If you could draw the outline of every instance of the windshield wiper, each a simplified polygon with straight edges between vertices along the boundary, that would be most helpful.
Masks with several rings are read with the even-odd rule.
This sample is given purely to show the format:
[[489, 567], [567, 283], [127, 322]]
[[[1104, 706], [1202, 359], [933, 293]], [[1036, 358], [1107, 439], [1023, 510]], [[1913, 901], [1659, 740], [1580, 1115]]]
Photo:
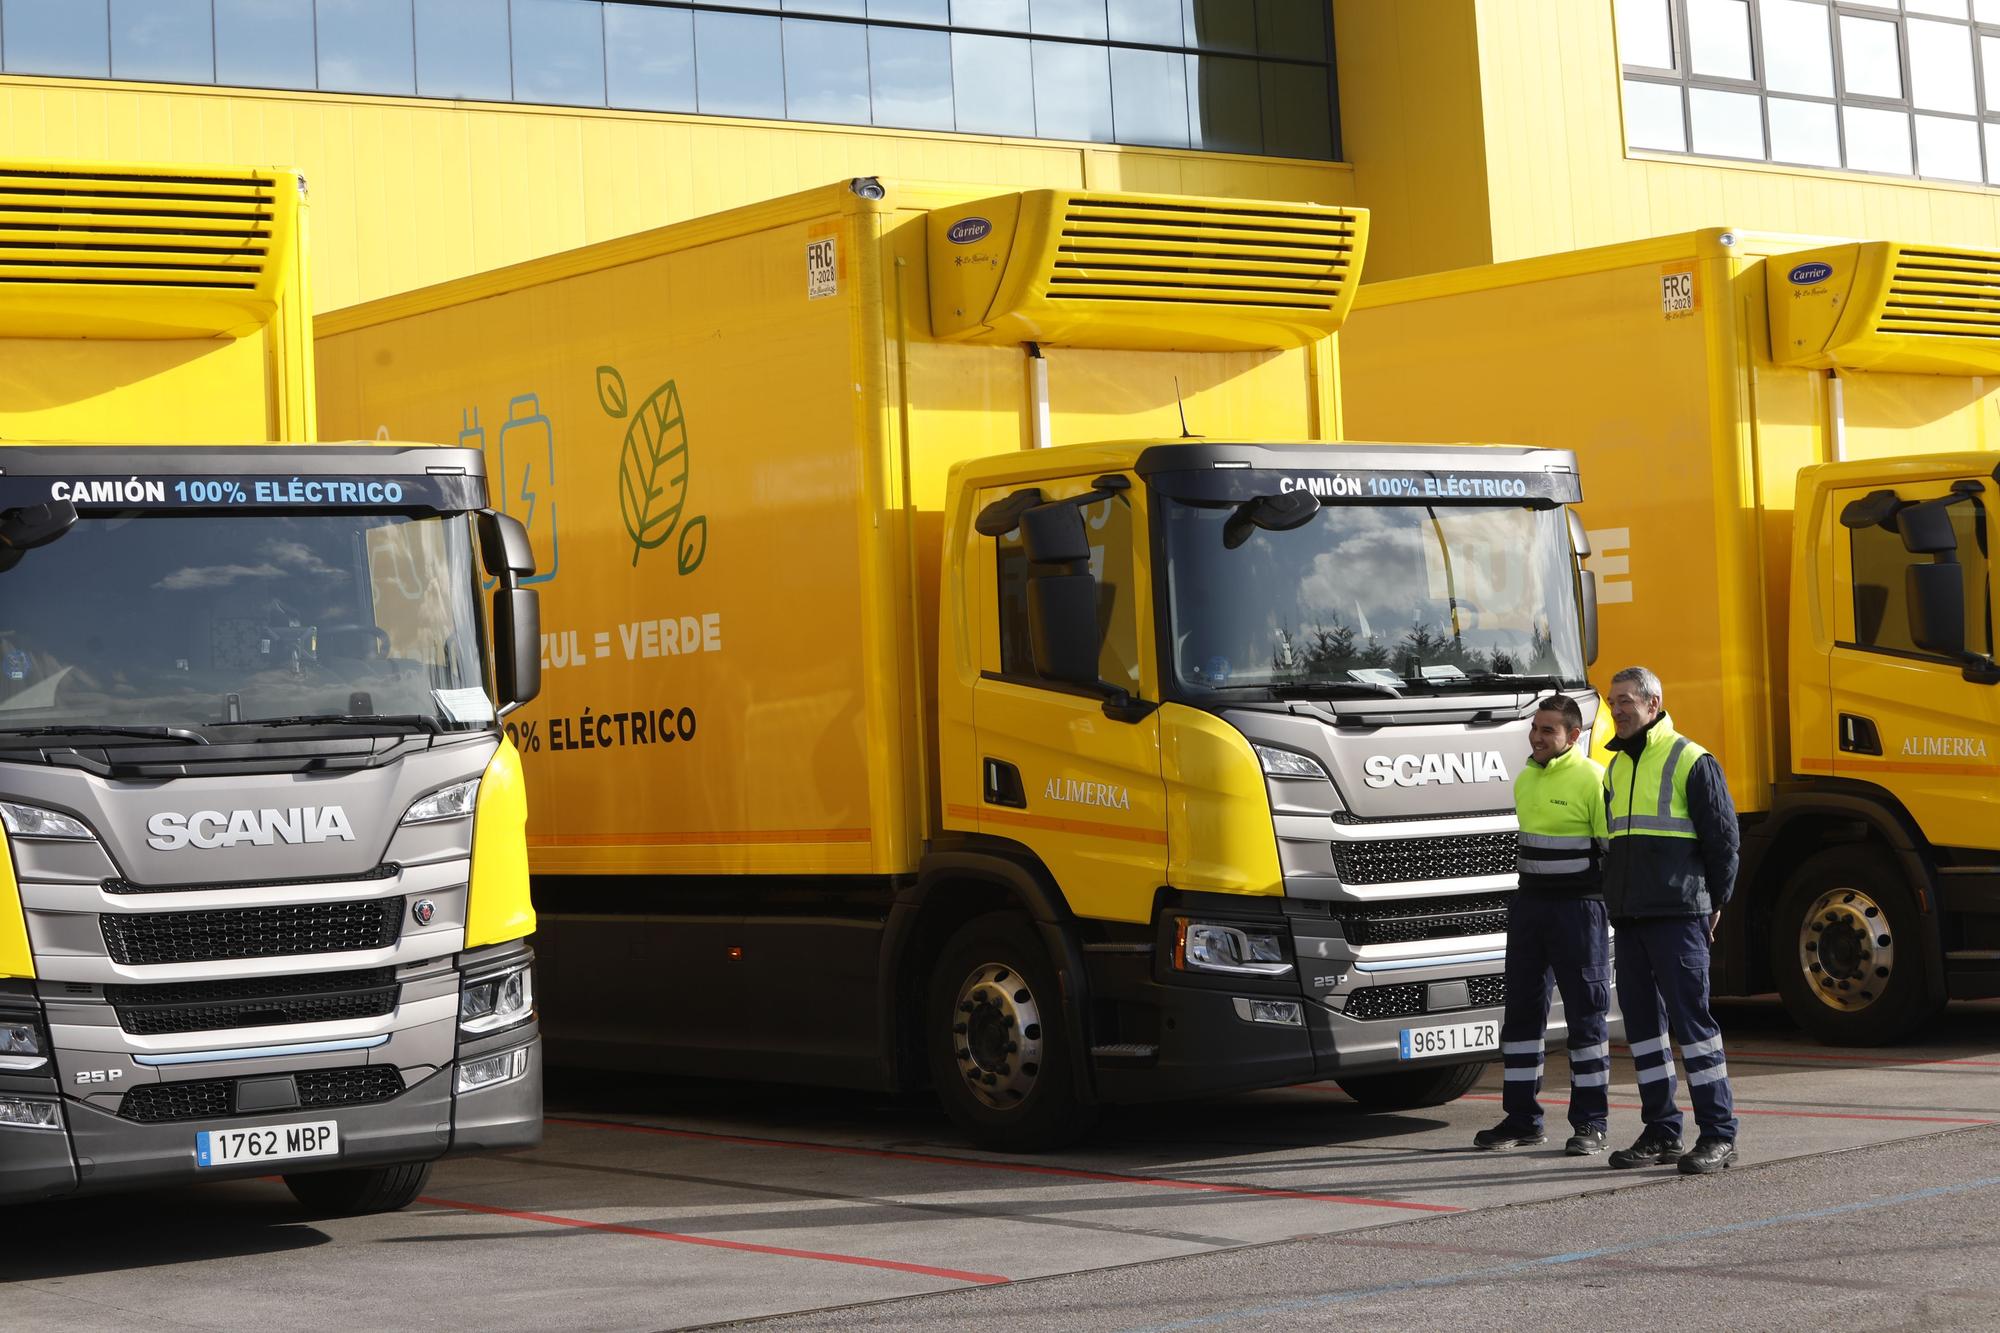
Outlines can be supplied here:
[[1286, 694], [1307, 694], [1324, 697], [1378, 696], [1399, 699], [1403, 697], [1401, 690], [1382, 682], [1345, 680], [1310, 680], [1286, 683], [1282, 686], [1274, 686], [1274, 691]]
[[188, 744], [210, 744], [208, 738], [191, 729], [170, 726], [142, 725], [71, 724], [67, 725], [49, 725], [26, 728], [0, 728], [0, 737], [21, 737], [86, 735], [131, 737], [135, 738], [172, 740]]
[[272, 718], [246, 719], [230, 725], [239, 725], [271, 728], [320, 724], [343, 725], [389, 725], [419, 728], [432, 734], [441, 734], [444, 730], [443, 724], [434, 716], [420, 713], [400, 714], [338, 714], [300, 715]]

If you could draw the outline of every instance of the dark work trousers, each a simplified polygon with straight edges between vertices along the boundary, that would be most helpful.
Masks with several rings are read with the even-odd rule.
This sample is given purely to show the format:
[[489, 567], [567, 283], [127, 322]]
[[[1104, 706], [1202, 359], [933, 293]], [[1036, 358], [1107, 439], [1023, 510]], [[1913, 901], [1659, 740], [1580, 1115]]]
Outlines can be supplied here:
[[1547, 1022], [1551, 999], [1550, 978], [1563, 1001], [1567, 1023], [1571, 1089], [1568, 1120], [1575, 1129], [1606, 1129], [1609, 1070], [1608, 1024], [1611, 972], [1608, 950], [1606, 906], [1602, 901], [1516, 893], [1509, 910], [1505, 972], [1506, 999], [1500, 1035], [1504, 1069], [1502, 1101], [1507, 1120], [1517, 1127], [1541, 1130], [1544, 1116], [1539, 1103]]
[[1683, 1121], [1676, 1099], [1676, 1079], [1669, 1035], [1680, 1048], [1700, 1136], [1734, 1140], [1738, 1129], [1719, 1028], [1710, 1012], [1710, 945], [1706, 918], [1692, 916], [1618, 921], [1616, 928], [1616, 985], [1641, 1096], [1643, 1121], [1649, 1129], [1680, 1138]]

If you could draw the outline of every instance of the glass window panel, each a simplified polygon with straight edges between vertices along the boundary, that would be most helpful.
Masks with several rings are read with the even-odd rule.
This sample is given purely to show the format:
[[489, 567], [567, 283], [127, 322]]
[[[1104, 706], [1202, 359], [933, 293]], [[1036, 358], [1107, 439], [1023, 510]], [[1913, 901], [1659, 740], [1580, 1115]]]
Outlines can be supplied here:
[[1910, 51], [1912, 101], [1920, 108], [1971, 113], [1976, 112], [1970, 27], [1912, 19], [1906, 24]]
[[1328, 76], [1326, 68], [1265, 62], [1260, 71], [1265, 152], [1272, 155], [1328, 160], [1333, 157], [1332, 130]]
[[1109, 34], [1112, 40], [1178, 46], [1184, 43], [1183, 0], [1108, 0]]
[[1831, 105], [1772, 97], [1767, 101], [1770, 141], [1769, 155], [1772, 160], [1838, 169], [1841, 165], [1836, 109]]
[[869, 56], [873, 117], [875, 125], [906, 128], [950, 130], [954, 128], [950, 37], [944, 33], [880, 27], [869, 29]]
[[1251, 53], [1255, 51], [1257, 39], [1255, 5], [1244, 0], [1186, 0], [1184, 11], [1184, 26], [1187, 43], [1204, 49]]
[[369, 93], [410, 95], [415, 91], [412, 0], [317, 0], [316, 43], [320, 89]]
[[956, 128], [963, 132], [1033, 136], [1035, 132], [1032, 62], [1029, 43], [1023, 40], [955, 33], [950, 38]]
[[1188, 105], [1185, 86], [1185, 59], [1176, 53], [1113, 48], [1110, 53], [1116, 140], [1121, 143], [1177, 147], [1189, 146]]
[[1981, 23], [2000, 24], [2000, 0], [1973, 0], [1973, 11], [1975, 19]]
[[857, 25], [786, 19], [783, 23], [783, 72], [785, 83], [785, 116], [790, 119], [830, 123], [869, 124], [870, 118], [867, 30]]
[[1675, 68], [1673, 39], [1667, 0], [1616, 0], [1615, 14], [1618, 45], [1621, 63], [1663, 69]]
[[1842, 119], [1845, 133], [1847, 165], [1850, 169], [1902, 175], [1912, 175], [1910, 128], [1908, 113], [1845, 105], [1842, 109]]
[[1986, 102], [1988, 112], [2000, 111], [2000, 39], [1983, 35], [1979, 38]]
[[948, 23], [950, 19], [949, 0], [867, 0], [867, 16], [874, 19], [942, 24]]
[[1030, 0], [1032, 30], [1038, 34], [1103, 40], [1107, 37], [1105, 0]]
[[76, 0], [10, 0], [0, 9], [0, 54], [4, 54], [6, 71], [15, 73], [107, 77], [110, 60], [106, 5]]
[[1326, 58], [1326, 18], [1330, 8], [1322, 0], [1257, 0], [1258, 48], [1262, 54], [1299, 59], [1322, 60]]
[[210, 0], [110, 0], [111, 74], [115, 78], [210, 83], [215, 74]]
[[1114, 137], [1107, 48], [1100, 46], [1065, 43], [1035, 42], [1031, 51], [1034, 70], [1037, 135], [1047, 138], [1110, 142]]
[[1843, 73], [1846, 92], [1857, 95], [1899, 99], [1903, 96], [1899, 42], [1896, 23], [1841, 14], [1839, 18]]
[[1912, 14], [1929, 14], [1962, 19], [1968, 17], [1966, 0], [1905, 0], [1905, 9]]
[[214, 0], [214, 39], [217, 82], [228, 85], [310, 89], [316, 85], [312, 0]]
[[1765, 86], [1773, 90], [1827, 96], [1835, 95], [1828, 5], [1810, 0], [1761, 0], [1760, 11]]
[[784, 54], [778, 18], [698, 12], [695, 17], [696, 83], [699, 110], [705, 114], [781, 119], [785, 116]]
[[1691, 69], [1697, 74], [1746, 80], [1753, 78], [1751, 55], [1748, 0], [1687, 0]]
[[604, 10], [608, 101], [614, 107], [652, 110], [690, 112], [697, 110], [693, 20], [691, 12], [627, 4], [608, 4]]
[[567, 105], [604, 105], [605, 98], [602, 6], [589, 0], [511, 0], [511, 28], [514, 97], [519, 101]]
[[1986, 124], [1982, 126], [1985, 145], [1986, 174], [1985, 178], [1988, 184], [2000, 184], [2000, 125]]
[[1253, 153], [1263, 152], [1260, 79], [1255, 61], [1192, 54], [1186, 57], [1191, 147], [1215, 151]]
[[950, 21], [954, 26], [961, 27], [1025, 32], [1029, 26], [1029, 0], [951, 0]]
[[1695, 88], [1689, 90], [1689, 109], [1693, 152], [1701, 154], [1762, 160], [1765, 155], [1760, 99], [1757, 95]]
[[1915, 118], [1917, 145], [1917, 171], [1921, 176], [1977, 182], [1981, 177], [1980, 143], [1977, 124], [1969, 120], [1920, 115]]
[[[836, 15], [847, 17], [865, 17], [867, 12], [867, 0], [781, 0], [780, 7], [788, 13]], [[763, 7], [771, 7], [770, 0], [764, 0]]]
[[508, 100], [512, 93], [507, 0], [416, 0], [415, 18], [418, 92], [427, 97], [486, 100]]
[[1678, 152], [1688, 151], [1680, 87], [1674, 85], [1628, 80], [1624, 81], [1624, 106], [1628, 147]]

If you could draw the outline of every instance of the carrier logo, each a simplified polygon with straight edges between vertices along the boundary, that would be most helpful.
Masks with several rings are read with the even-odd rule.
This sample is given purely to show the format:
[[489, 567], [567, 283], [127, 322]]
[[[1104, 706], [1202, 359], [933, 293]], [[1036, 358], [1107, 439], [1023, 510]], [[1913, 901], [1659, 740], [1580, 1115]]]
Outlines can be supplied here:
[[1788, 275], [1788, 280], [1795, 286], [1808, 286], [1823, 282], [1832, 276], [1833, 270], [1832, 265], [1822, 262], [1809, 262], [1793, 266]]
[[953, 223], [948, 230], [947, 235], [951, 243], [959, 245], [971, 244], [983, 239], [991, 232], [993, 224], [985, 218], [976, 216], [961, 219]]
[[1404, 755], [1371, 755], [1364, 764], [1366, 786], [1377, 788], [1390, 786], [1413, 787], [1430, 784], [1473, 783], [1508, 779], [1502, 755], [1495, 751], [1451, 754]]
[[203, 849], [233, 848], [240, 845], [271, 846], [279, 842], [295, 844], [320, 843], [332, 840], [356, 840], [345, 811], [340, 806], [306, 807], [284, 809], [235, 810], [230, 812], [206, 810], [185, 815], [170, 811], [157, 813], [148, 820], [149, 845], [158, 851], [177, 850], [191, 845]]

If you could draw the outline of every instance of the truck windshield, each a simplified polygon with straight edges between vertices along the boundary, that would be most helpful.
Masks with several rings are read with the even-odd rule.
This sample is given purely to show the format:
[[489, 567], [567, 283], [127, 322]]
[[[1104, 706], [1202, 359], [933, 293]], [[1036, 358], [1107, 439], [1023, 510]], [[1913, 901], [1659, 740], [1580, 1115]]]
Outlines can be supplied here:
[[180, 514], [85, 516], [58, 540], [30, 552], [0, 579], [0, 732], [69, 727], [206, 727], [229, 723], [393, 716], [426, 730], [488, 727], [494, 715], [486, 683], [471, 529], [465, 517], [413, 517], [383, 514], [240, 515]]
[[1336, 688], [1379, 693], [1506, 688], [1508, 676], [1539, 687], [1583, 682], [1585, 669], [1566, 521], [1562, 509], [1475, 505], [1328, 505], [1292, 532], [1255, 530], [1235, 550], [1225, 546], [1224, 529], [1234, 504], [1172, 499], [1164, 507], [1174, 673], [1182, 684], [1198, 688], [1259, 690], [1278, 695]]

